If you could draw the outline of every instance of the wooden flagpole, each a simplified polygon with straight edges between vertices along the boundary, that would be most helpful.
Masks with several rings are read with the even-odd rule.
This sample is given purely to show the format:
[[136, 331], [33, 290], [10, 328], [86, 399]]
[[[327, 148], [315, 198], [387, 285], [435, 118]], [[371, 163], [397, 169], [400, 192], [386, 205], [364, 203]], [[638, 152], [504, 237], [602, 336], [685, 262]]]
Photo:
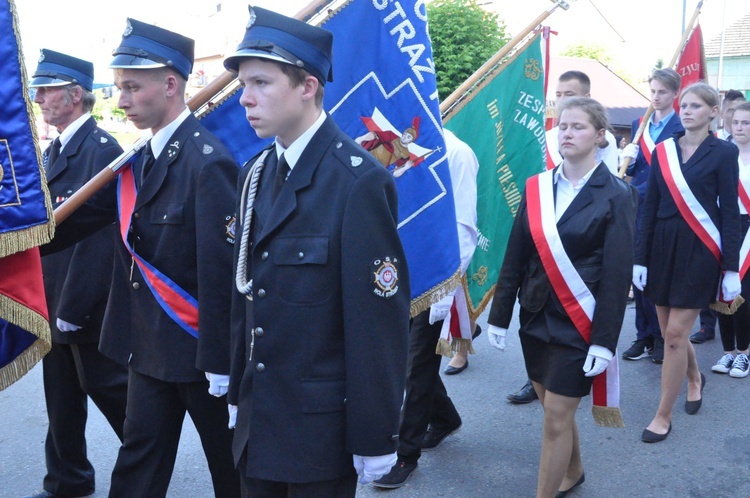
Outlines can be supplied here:
[[[686, 42], [694, 30], [696, 21], [704, 0], [699, 0], [695, 10], [688, 24], [689, 28], [684, 30], [681, 40], [674, 54], [668, 67], [673, 69], [679, 57], [684, 50]], [[637, 145], [654, 110], [653, 106], [651, 103], [645, 113], [636, 134], [631, 139], [631, 143]], [[630, 158], [624, 158], [619, 167], [618, 172], [618, 177], [623, 178], [630, 163]]]
[[[55, 209], [53, 213], [56, 224], [60, 224], [104, 186], [117, 178], [121, 168], [135, 156], [146, 145], [148, 138], [141, 137], [132, 146], [93, 177], [83, 186]], [[229, 71], [224, 71], [187, 101], [187, 106], [193, 113], [211, 100], [236, 78], [236, 74]], [[329, 0], [312, 0], [308, 5], [295, 14], [294, 19], [305, 21], [333, 1]]]
[[440, 104], [440, 111], [444, 118], [453, 105], [465, 94], [483, 77], [492, 69], [513, 49], [546, 19], [560, 6], [566, 11], [569, 7], [569, 3], [563, 0], [550, 0], [555, 3], [536, 18], [523, 30], [502, 47], [494, 56], [487, 61], [469, 77], [450, 95]]

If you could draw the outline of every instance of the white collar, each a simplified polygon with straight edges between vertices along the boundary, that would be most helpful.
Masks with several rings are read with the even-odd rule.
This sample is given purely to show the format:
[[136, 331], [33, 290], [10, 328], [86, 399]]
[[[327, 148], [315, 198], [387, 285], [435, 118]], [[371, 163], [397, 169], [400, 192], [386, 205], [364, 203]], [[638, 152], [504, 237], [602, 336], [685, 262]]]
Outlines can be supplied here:
[[151, 145], [152, 153], [155, 159], [157, 159], [178, 127], [189, 117], [191, 113], [189, 109], [186, 106], [185, 108], [176, 119], [160, 130], [151, 138]]
[[284, 148], [280, 141], [276, 137], [275, 145], [278, 158], [283, 154], [285, 159], [291, 170], [293, 169], [314, 135], [323, 124], [327, 117], [327, 114], [321, 110], [320, 114], [314, 123], [287, 148]]
[[60, 141], [62, 150], [72, 137], [83, 125], [91, 116], [90, 113], [85, 113], [75, 120], [69, 125], [63, 131], [59, 136]]

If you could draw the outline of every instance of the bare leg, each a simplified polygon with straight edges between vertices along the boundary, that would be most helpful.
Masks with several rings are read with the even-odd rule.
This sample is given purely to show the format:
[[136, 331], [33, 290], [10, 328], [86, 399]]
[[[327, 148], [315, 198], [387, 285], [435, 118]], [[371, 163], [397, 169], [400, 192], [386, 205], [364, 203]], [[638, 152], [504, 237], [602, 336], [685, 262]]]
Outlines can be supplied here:
[[688, 399], [697, 400], [700, 396], [700, 374], [694, 350], [688, 339], [692, 327], [700, 311], [696, 309], [686, 309], [657, 306], [657, 314], [665, 343], [665, 349], [664, 362], [662, 366], [661, 399], [657, 412], [647, 429], [657, 434], [664, 434], [668, 431], [671, 421], [673, 407], [685, 377], [689, 375], [688, 394]]
[[468, 353], [463, 351], [461, 352], [456, 352], [451, 360], [447, 365], [455, 368], [459, 368], [463, 367], [468, 359]]
[[534, 382], [534, 387], [544, 407], [543, 440], [538, 479], [537, 498], [553, 497], [562, 486], [564, 481], [570, 483], [565, 489], [570, 488], [578, 479], [583, 471], [581, 461], [578, 433], [574, 418], [580, 399], [563, 396], [547, 391], [538, 383]]
[[[459, 368], [463, 367], [466, 363], [468, 359], [468, 352], [456, 352], [451, 360], [447, 365], [455, 368]], [[472, 319], [470, 322], [470, 330], [473, 332], [475, 329], [476, 322]]]

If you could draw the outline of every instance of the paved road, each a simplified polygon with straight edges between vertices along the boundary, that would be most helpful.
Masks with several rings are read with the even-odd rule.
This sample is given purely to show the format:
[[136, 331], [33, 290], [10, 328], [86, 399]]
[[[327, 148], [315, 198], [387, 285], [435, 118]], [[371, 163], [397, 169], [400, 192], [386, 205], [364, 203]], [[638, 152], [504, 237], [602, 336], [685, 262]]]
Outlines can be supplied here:
[[[696, 348], [701, 369], [707, 376], [704, 404], [698, 415], [688, 416], [682, 408], [685, 398], [684, 385], [676, 406], [671, 436], [664, 442], [650, 446], [640, 442], [640, 434], [655, 412], [659, 396], [660, 366], [649, 361], [621, 362], [622, 404], [625, 429], [598, 428], [590, 418], [590, 397], [583, 400], [577, 416], [587, 480], [572, 496], [577, 498], [622, 497], [750, 497], [750, 378], [738, 379], [710, 373], [710, 367], [722, 354], [719, 338]], [[434, 452], [423, 455], [417, 471], [402, 489], [386, 491], [360, 485], [358, 497], [395, 498], [534, 497], [541, 440], [541, 405], [537, 402], [521, 406], [510, 405], [504, 397], [526, 381], [518, 338], [511, 333], [505, 354], [490, 348], [484, 333], [476, 342], [477, 354], [470, 358], [470, 367], [460, 375], [444, 378], [448, 390], [463, 417], [463, 429]], [[45, 470], [43, 448], [46, 426], [40, 365], [23, 379], [0, 394], [0, 497], [18, 498], [40, 487]], [[195, 430], [188, 417], [169, 493], [170, 498], [208, 498], [212, 496], [208, 473]], [[90, 458], [97, 470], [98, 498], [105, 498], [118, 442], [102, 415], [91, 405], [88, 436]], [[634, 313], [631, 307], [627, 312], [619, 346], [622, 352], [634, 338]], [[486, 317], [480, 317], [479, 323], [486, 329]]]

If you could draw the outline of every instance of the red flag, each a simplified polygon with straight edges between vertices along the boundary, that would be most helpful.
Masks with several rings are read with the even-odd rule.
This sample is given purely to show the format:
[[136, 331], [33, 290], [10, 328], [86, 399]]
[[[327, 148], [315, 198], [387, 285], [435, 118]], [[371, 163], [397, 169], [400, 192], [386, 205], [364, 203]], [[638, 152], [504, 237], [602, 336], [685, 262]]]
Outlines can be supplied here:
[[[707, 81], [705, 56], [701, 30], [700, 25], [696, 23], [696, 27], [690, 35], [680, 56], [677, 63], [676, 70], [681, 77], [681, 86], [680, 91], [690, 84], [702, 81]], [[679, 99], [676, 99], [674, 103], [675, 112], [679, 112]]]

